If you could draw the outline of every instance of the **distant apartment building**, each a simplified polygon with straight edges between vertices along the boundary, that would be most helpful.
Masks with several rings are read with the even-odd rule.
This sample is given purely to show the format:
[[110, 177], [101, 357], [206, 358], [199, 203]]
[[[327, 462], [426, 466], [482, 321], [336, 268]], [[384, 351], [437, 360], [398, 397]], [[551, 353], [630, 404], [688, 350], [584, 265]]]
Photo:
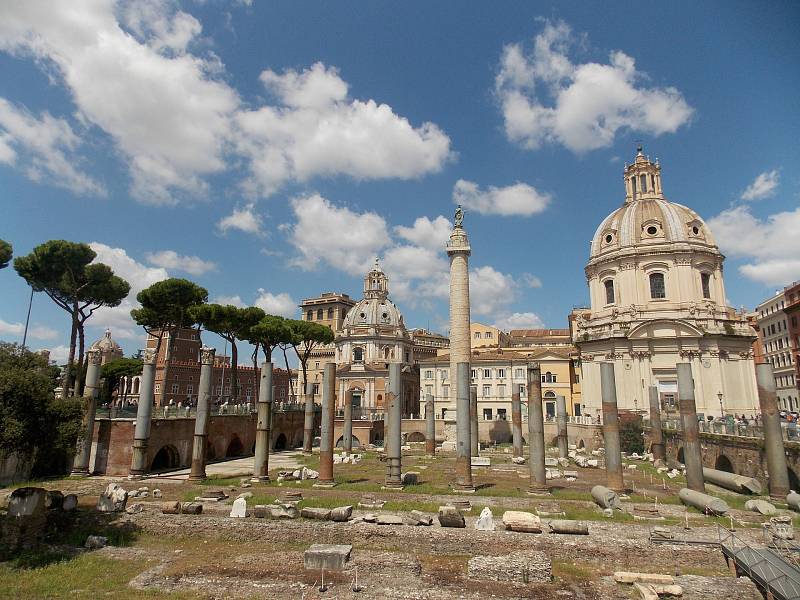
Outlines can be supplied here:
[[[786, 410], [798, 410], [800, 403], [797, 384], [798, 379], [796, 370], [797, 356], [797, 321], [798, 315], [796, 307], [800, 302], [798, 289], [800, 285], [795, 284], [780, 291], [770, 298], [759, 304], [756, 308], [759, 329], [758, 333], [763, 347], [765, 361], [773, 365], [779, 408]], [[794, 336], [791, 330], [792, 317], [795, 317]], [[787, 293], [790, 289], [793, 300], [787, 300]]]

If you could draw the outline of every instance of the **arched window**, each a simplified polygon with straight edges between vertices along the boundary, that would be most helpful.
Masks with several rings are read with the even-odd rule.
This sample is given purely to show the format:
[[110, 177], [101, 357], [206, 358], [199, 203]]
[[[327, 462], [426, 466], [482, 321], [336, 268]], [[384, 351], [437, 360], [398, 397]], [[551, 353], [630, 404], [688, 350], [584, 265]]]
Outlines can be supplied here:
[[662, 299], [666, 298], [665, 281], [664, 273], [653, 273], [649, 276], [651, 299]]
[[327, 318], [329, 319], [333, 319], [334, 313], [334, 312], [333, 308], [329, 308], [327, 312]]
[[611, 304], [615, 303], [615, 298], [614, 283], [613, 279], [609, 279], [604, 282], [605, 290], [606, 304]]
[[317, 312], [317, 320], [322, 320], [324, 314], [323, 309], [318, 309]]
[[313, 319], [313, 312], [312, 310], [308, 310], [307, 313], [307, 321], [312, 321]]
[[703, 298], [711, 298], [710, 289], [710, 274], [706, 273], [701, 273], [701, 283]]
[[363, 349], [359, 347], [355, 347], [353, 351], [353, 358], [354, 362], [362, 362], [363, 360]]
[[647, 191], [647, 178], [645, 174], [642, 174], [640, 177], [641, 186], [641, 190], [643, 193]]

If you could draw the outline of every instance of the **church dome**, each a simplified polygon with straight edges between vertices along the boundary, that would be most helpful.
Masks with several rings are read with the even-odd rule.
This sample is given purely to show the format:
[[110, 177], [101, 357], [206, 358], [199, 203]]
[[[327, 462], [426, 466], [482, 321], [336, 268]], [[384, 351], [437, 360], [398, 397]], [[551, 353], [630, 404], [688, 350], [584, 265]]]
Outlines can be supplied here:
[[364, 279], [364, 298], [354, 305], [346, 315], [343, 327], [347, 329], [353, 329], [374, 327], [387, 328], [398, 328], [405, 329], [403, 317], [396, 305], [388, 298], [388, 278], [381, 269], [376, 260], [375, 264]]
[[605, 218], [595, 232], [591, 245], [590, 262], [618, 251], [639, 247], [660, 246], [677, 243], [685, 244], [691, 247], [719, 252], [709, 229], [701, 217], [693, 210], [683, 205], [668, 201], [664, 198], [661, 186], [661, 168], [657, 161], [653, 163], [643, 153], [640, 146], [634, 163], [626, 166], [624, 175], [626, 191], [625, 203]]
[[122, 349], [112, 338], [110, 329], [106, 329], [103, 337], [91, 344], [90, 349], [95, 349], [99, 350], [103, 353], [115, 354], [117, 353], [122, 354]]

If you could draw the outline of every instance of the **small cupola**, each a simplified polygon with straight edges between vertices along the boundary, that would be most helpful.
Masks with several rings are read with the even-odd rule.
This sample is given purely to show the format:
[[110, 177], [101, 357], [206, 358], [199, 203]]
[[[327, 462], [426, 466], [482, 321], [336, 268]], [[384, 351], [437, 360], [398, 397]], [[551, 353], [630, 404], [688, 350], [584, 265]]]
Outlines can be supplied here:
[[643, 152], [642, 146], [638, 146], [634, 163], [625, 165], [624, 177], [626, 192], [625, 202], [628, 203], [643, 199], [663, 199], [663, 195], [660, 176], [660, 166], [657, 159], [653, 163]]
[[373, 268], [367, 273], [364, 279], [364, 298], [375, 298], [385, 300], [388, 296], [388, 278], [379, 265], [378, 259], [376, 256]]

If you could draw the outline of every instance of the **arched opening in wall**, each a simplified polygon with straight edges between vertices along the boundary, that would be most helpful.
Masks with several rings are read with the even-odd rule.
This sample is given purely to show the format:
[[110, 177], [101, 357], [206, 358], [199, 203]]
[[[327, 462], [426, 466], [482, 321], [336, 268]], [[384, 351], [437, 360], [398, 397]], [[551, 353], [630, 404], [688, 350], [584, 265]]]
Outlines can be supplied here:
[[427, 439], [426, 438], [424, 434], [420, 432], [410, 432], [407, 438], [408, 442], [423, 442]]
[[132, 394], [138, 394], [139, 392], [140, 384], [140, 380], [137, 378], [133, 380], [133, 387]]
[[164, 445], [156, 454], [151, 465], [151, 472], [165, 471], [166, 470], [174, 469], [180, 466], [180, 459], [178, 450], [173, 445]]
[[580, 439], [578, 444], [577, 447], [579, 449], [585, 449], [586, 445], [585, 446], [585, 441], [582, 439]]
[[[352, 435], [352, 444], [353, 448], [359, 447], [361, 445], [359, 440], [358, 439], [355, 435]], [[342, 448], [344, 447], [344, 443], [343, 436], [340, 436], [337, 441], [336, 443], [336, 447], [338, 448]]]
[[733, 465], [729, 459], [724, 455], [720, 454], [715, 462], [715, 469], [718, 470], [730, 473], [735, 473]]
[[287, 439], [285, 434], [281, 433], [277, 438], [274, 446], [274, 450], [287, 450]]
[[227, 448], [225, 457], [233, 457], [242, 456], [244, 453], [244, 448], [241, 441], [238, 436], [234, 436], [230, 442]]
[[788, 466], [789, 485], [790, 489], [795, 491], [800, 492], [800, 479], [792, 468]]
[[682, 464], [685, 464], [684, 459], [685, 461], [684, 451], [683, 447], [680, 447], [678, 451], [677, 458], [678, 462]]

